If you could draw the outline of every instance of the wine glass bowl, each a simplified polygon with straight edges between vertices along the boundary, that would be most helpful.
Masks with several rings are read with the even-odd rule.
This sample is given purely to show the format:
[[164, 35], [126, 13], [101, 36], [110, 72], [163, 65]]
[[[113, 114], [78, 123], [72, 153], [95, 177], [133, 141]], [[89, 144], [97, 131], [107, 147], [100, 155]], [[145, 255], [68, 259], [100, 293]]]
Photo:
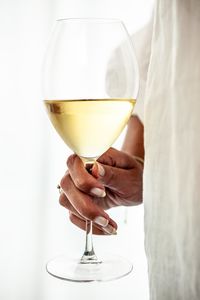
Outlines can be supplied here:
[[[54, 127], [67, 146], [72, 150], [83, 160], [84, 164], [92, 163], [112, 145], [126, 125], [134, 107], [139, 87], [138, 67], [131, 40], [125, 27], [121, 21], [110, 19], [61, 19], [57, 21], [48, 46], [44, 64], [44, 75], [43, 79], [44, 101], [48, 115]], [[112, 255], [99, 260], [95, 254], [92, 241], [92, 225], [91, 221], [86, 221], [86, 244], [84, 253], [80, 259], [74, 260], [64, 256], [51, 260], [47, 265], [47, 271], [52, 275], [59, 278], [77, 282], [98, 281], [105, 281], [119, 278], [129, 273], [132, 269], [132, 264], [123, 258]]]
[[64, 141], [75, 153], [81, 157], [84, 162], [93, 162], [109, 148], [120, 134], [127, 123], [136, 100], [130, 99], [83, 99], [79, 100], [75, 99], [73, 100], [46, 100], [45, 103], [49, 117], [55, 128]]

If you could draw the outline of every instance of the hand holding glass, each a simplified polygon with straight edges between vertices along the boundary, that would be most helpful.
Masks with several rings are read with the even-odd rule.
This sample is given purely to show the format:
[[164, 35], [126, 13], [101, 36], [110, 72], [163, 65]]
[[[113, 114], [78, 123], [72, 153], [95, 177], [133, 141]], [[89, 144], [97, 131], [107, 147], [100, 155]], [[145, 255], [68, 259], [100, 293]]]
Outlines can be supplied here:
[[[113, 144], [124, 128], [128, 121], [133, 109], [138, 91], [139, 79], [137, 63], [131, 41], [126, 29], [121, 21], [108, 19], [63, 19], [57, 21], [47, 51], [45, 59], [44, 88], [45, 104], [50, 120], [58, 133], [64, 141], [83, 161], [85, 165], [93, 163]], [[71, 281], [85, 282], [90, 281], [106, 281], [122, 277], [132, 271], [132, 264], [124, 258], [112, 256], [104, 257], [100, 261], [95, 254], [92, 242], [92, 221], [86, 221], [86, 241], [85, 252], [80, 260], [71, 260], [64, 256], [56, 258], [47, 264], [47, 271], [53, 276]]]

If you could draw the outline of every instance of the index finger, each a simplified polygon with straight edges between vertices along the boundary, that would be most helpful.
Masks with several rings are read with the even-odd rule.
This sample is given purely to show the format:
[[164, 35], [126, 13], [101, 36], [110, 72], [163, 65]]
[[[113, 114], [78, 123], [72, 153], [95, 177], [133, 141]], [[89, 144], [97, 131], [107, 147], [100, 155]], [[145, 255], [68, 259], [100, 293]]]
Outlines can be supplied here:
[[86, 219], [90, 220], [103, 227], [104, 227], [104, 230], [109, 230], [111, 234], [115, 234], [116, 229], [117, 225], [101, 207], [92, 201], [92, 197], [84, 193], [75, 187], [74, 183], [71, 179], [69, 174], [65, 179], [63, 182], [62, 179], [60, 184], [63, 191], [66, 197], [70, 203], [70, 208], [68, 203], [68, 207], [72, 210], [71, 205], [73, 206], [75, 210], [79, 215], [85, 219]]
[[94, 196], [103, 197], [106, 195], [104, 185], [88, 172], [82, 161], [78, 156], [74, 154], [69, 157], [67, 161], [68, 170], [72, 180], [77, 188], [82, 191], [86, 193]]

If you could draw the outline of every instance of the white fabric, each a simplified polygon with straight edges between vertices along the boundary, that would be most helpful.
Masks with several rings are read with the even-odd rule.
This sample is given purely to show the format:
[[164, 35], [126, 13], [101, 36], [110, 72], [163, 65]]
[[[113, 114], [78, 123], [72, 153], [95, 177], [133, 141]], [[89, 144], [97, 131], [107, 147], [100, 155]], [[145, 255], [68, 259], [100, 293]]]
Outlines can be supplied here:
[[133, 114], [138, 116], [143, 123], [144, 121], [144, 98], [146, 85], [147, 77], [147, 72], [149, 64], [151, 51], [152, 28], [153, 22], [152, 17], [149, 22], [140, 30], [133, 34], [131, 37], [133, 44], [138, 64], [139, 70], [140, 79], [139, 88], [139, 92], [137, 98], [136, 104], [134, 109]]
[[145, 244], [148, 261], [150, 289], [150, 300], [200, 300], [200, 294], [200, 0], [176, 0], [170, 1], [158, 0], [155, 9], [150, 62], [147, 77], [144, 110], [145, 144], [144, 198], [145, 216]]

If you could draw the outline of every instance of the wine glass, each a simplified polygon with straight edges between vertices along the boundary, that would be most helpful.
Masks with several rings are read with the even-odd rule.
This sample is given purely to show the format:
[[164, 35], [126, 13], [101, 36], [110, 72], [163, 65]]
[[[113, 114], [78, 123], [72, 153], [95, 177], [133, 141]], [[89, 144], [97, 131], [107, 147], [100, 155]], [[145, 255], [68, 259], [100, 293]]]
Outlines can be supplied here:
[[[54, 127], [67, 146], [81, 158], [85, 165], [92, 164], [112, 145], [124, 128], [132, 113], [138, 91], [139, 83], [138, 66], [130, 37], [124, 25], [120, 20], [110, 19], [81, 19], [61, 19], [57, 20], [48, 46], [44, 64], [44, 102], [49, 117]], [[76, 282], [107, 281], [122, 277], [131, 272], [132, 264], [125, 258], [107, 254], [99, 259], [95, 254], [92, 239], [92, 222], [86, 219], [86, 238], [85, 251], [80, 259], [71, 259], [64, 255], [50, 260], [47, 264], [47, 271], [52, 275], [58, 278]]]

